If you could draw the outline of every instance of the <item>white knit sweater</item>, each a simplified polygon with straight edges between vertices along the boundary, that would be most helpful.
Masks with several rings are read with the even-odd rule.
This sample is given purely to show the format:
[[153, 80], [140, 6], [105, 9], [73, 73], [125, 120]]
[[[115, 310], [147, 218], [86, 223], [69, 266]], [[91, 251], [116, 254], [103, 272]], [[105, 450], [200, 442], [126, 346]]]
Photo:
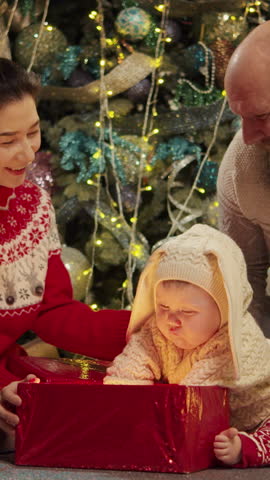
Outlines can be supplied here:
[[218, 176], [217, 189], [219, 204], [219, 228], [235, 240], [242, 250], [247, 264], [248, 277], [254, 292], [254, 297], [250, 307], [250, 311], [267, 335], [270, 336], [270, 297], [265, 296], [267, 272], [269, 266], [270, 250], [270, 154], [257, 145], [245, 145], [242, 136], [242, 130], [239, 130], [228, 147], [220, 167]]

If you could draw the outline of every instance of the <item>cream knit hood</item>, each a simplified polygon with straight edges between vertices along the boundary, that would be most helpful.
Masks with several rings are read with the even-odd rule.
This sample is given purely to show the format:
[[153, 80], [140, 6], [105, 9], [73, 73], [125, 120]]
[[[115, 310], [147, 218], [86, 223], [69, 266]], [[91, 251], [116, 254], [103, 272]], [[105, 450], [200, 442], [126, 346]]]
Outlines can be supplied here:
[[[247, 310], [252, 298], [252, 290], [247, 279], [246, 266], [242, 252], [233, 240], [226, 235], [206, 225], [197, 224], [184, 233], [169, 240], [153, 253], [139, 280], [130, 322], [127, 334], [128, 338], [143, 327], [147, 327], [154, 317], [154, 302], [156, 285], [160, 280], [177, 279], [193, 283], [205, 289], [215, 300], [221, 312], [221, 328], [206, 344], [195, 350], [184, 378], [183, 373], [177, 377], [177, 360], [175, 360], [175, 368], [168, 367], [167, 379], [171, 383], [178, 383], [186, 385], [218, 385], [230, 388], [230, 392], [232, 424], [240, 429], [251, 430], [270, 415], [270, 346], [254, 319]], [[160, 348], [164, 364], [169, 361], [168, 349]], [[161, 343], [156, 342], [157, 348]]]

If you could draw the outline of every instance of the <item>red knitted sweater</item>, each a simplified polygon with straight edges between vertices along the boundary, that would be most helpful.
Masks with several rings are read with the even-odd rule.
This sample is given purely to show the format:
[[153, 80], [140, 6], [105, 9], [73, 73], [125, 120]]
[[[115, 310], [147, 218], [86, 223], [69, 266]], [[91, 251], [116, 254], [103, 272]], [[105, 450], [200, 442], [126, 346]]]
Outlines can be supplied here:
[[17, 354], [16, 340], [28, 330], [32, 330], [45, 341], [65, 350], [103, 359], [112, 360], [125, 346], [125, 334], [131, 312], [124, 310], [116, 311], [110, 310], [92, 311], [86, 304], [73, 300], [71, 281], [60, 256], [61, 250], [55, 220], [54, 212], [48, 193], [27, 180], [23, 185], [13, 190], [0, 186], [0, 387], [14, 379], [12, 373], [8, 371], [8, 358]]

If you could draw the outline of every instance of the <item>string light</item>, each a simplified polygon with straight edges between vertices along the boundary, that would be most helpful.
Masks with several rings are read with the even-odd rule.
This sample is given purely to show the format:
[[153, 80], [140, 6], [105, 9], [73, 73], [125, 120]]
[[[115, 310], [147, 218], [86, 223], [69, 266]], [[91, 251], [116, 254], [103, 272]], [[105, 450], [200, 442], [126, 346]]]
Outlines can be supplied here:
[[99, 211], [98, 213], [99, 213], [100, 218], [105, 218], [106, 216], [103, 212]]
[[165, 4], [159, 4], [161, 5], [155, 6], [155, 9], [160, 12], [163, 12], [165, 8]]
[[97, 182], [96, 184], [92, 179], [88, 179], [86, 182], [88, 185], [93, 186], [97, 186]]
[[153, 129], [151, 133], [149, 133], [148, 138], [154, 135], [157, 135], [159, 133], [159, 129], [158, 128], [154, 128], [156, 129]]
[[131, 251], [133, 256], [139, 258], [141, 257], [143, 253], [142, 248], [143, 247], [139, 244], [136, 244], [132, 243], [131, 246]]
[[200, 187], [195, 187], [196, 190], [200, 193], [205, 194], [206, 192], [206, 190], [204, 188]]
[[98, 14], [98, 12], [96, 11], [91, 11], [88, 16], [89, 16], [90, 19], [95, 20]]
[[92, 269], [91, 266], [89, 269], [85, 270], [82, 272], [83, 276], [87, 276], [91, 273]]
[[102, 154], [101, 150], [100, 149], [96, 151], [92, 156], [92, 157], [96, 159], [101, 158]]
[[99, 308], [97, 304], [95, 303], [93, 304], [91, 304], [90, 307], [92, 310], [97, 311]]

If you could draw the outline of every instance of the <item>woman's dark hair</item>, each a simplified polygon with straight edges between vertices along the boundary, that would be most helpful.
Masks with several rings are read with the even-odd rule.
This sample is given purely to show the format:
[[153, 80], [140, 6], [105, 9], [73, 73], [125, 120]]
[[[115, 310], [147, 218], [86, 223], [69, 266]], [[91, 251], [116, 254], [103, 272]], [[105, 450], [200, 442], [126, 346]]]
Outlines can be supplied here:
[[5, 58], [0, 57], [0, 108], [8, 103], [13, 101], [20, 100], [27, 94], [32, 96], [36, 101], [36, 99], [41, 87], [39, 78], [36, 74], [32, 72], [28, 73], [23, 67], [16, 63], [12, 61]]

